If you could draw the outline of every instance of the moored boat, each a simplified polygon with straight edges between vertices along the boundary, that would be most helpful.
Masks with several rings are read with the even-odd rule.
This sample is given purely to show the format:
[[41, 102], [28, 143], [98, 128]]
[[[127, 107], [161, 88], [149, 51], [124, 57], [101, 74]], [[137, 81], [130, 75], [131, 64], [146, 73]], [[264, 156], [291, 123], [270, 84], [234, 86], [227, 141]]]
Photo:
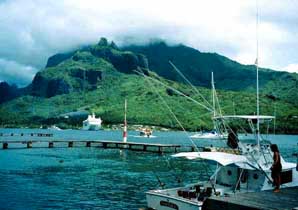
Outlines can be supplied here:
[[[190, 184], [186, 186], [177, 188], [152, 190], [146, 193], [148, 207], [152, 209], [167, 209], [170, 205], [172, 209], [183, 209], [187, 210], [194, 209], [201, 209], [204, 201], [207, 197], [216, 196], [228, 196], [229, 194], [249, 192], [254, 192], [273, 189], [271, 175], [271, 167], [273, 162], [272, 158], [273, 154], [270, 149], [270, 142], [263, 139], [258, 139], [255, 134], [255, 139], [240, 139], [236, 148], [230, 148], [220, 152], [215, 150], [208, 152], [186, 152], [173, 155], [176, 158], [185, 158], [190, 160], [201, 159], [208, 161], [215, 162], [217, 167], [214, 173], [207, 182], [201, 182]], [[282, 167], [281, 178], [281, 189], [284, 188], [298, 186], [298, 174], [295, 163], [285, 161], [281, 156], [281, 163]], [[243, 120], [248, 122], [254, 128], [257, 120], [264, 122], [270, 121], [275, 118], [271, 116], [223, 116], [215, 119], [226, 122], [232, 120]]]
[[152, 135], [153, 134], [153, 130], [149, 128], [142, 128], [138, 131], [140, 132], [139, 135], [143, 137], [148, 137], [149, 139]]
[[101, 129], [101, 125], [102, 121], [101, 118], [96, 118], [95, 114], [93, 112], [92, 115], [88, 115], [88, 118], [87, 119], [83, 121], [83, 130], [97, 130]]

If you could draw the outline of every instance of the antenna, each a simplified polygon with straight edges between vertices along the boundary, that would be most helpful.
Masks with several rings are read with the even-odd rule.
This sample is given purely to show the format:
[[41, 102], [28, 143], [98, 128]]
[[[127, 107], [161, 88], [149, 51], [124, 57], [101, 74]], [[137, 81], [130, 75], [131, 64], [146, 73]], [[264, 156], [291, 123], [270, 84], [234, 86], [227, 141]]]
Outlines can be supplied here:
[[258, 0], [256, 0], [256, 63], [255, 61], [256, 69], [256, 76], [257, 84], [256, 82], [257, 100], [257, 140], [258, 148], [260, 148], [260, 130], [259, 113], [259, 66], [258, 62], [259, 64], [258, 58], [259, 60], [259, 40], [258, 33], [259, 17], [258, 4]]
[[213, 72], [211, 72], [211, 79], [212, 91], [212, 95], [213, 109], [213, 117], [215, 118], [216, 117], [215, 102], [215, 92], [214, 81]]

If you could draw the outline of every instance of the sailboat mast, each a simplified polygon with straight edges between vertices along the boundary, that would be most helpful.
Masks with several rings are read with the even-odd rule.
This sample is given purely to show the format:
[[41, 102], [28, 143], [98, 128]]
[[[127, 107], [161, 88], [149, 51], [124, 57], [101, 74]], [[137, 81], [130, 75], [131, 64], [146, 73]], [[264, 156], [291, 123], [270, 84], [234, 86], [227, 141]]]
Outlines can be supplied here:
[[259, 149], [260, 147], [260, 130], [259, 113], [259, 63], [259, 42], [258, 29], [259, 21], [258, 0], [256, 2], [256, 63], [255, 61], [256, 69], [256, 78], [257, 84], [256, 82], [257, 99], [257, 142]]
[[211, 72], [211, 79], [212, 91], [212, 95], [213, 109], [213, 116], [215, 119], [216, 114], [215, 107], [215, 90], [214, 81], [213, 72]]

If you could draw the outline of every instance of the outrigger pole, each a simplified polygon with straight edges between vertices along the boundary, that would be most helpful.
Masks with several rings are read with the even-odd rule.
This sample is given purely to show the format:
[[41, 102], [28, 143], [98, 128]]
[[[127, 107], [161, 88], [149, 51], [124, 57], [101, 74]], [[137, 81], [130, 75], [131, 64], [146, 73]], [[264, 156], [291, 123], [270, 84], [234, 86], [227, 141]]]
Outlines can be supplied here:
[[256, 1], [256, 59], [255, 63], [256, 67], [256, 71], [257, 77], [256, 75], [257, 84], [256, 82], [257, 96], [257, 141], [258, 147], [260, 150], [260, 130], [259, 113], [259, 68], [258, 63], [259, 51], [258, 47], [259, 48], [258, 31], [259, 18], [258, 9], [258, 1]]

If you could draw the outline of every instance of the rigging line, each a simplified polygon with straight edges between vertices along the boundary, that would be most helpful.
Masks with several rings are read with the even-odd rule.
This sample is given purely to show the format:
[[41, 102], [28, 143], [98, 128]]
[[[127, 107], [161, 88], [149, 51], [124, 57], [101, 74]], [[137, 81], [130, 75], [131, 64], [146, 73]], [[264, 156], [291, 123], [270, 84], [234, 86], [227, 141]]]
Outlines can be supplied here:
[[170, 64], [177, 73], [186, 81], [199, 96], [207, 103], [207, 105], [211, 107], [211, 105], [205, 98], [197, 89], [183, 74], [170, 60], [169, 62]]
[[[173, 173], [172, 173], [178, 183], [181, 183], [182, 181], [181, 175], [179, 176], [176, 172], [175, 174], [176, 170], [170, 163], [169, 159], [167, 158], [165, 158], [169, 169], [175, 172]], [[183, 172], [182, 175], [184, 174]]]
[[144, 75], [146, 80], [150, 86], [158, 96], [159, 96], [161, 100], [165, 105], [176, 121], [189, 139], [197, 151], [199, 151], [198, 147], [197, 146], [190, 137], [188, 133], [183, 126], [172, 110], [168, 105], [161, 95], [160, 94], [149, 80], [148, 80], [149, 78]]
[[146, 75], [144, 73], [134, 70], [136, 73], [142, 76], [159, 84], [160, 84], [165, 87], [170, 89], [180, 95], [185, 97], [198, 105], [201, 106], [211, 112], [212, 112], [214, 111], [210, 108], [201, 103], [190, 97], [186, 95], [180, 91], [170, 86], [165, 84], [160, 81], [159, 81], [156, 79]]
[[259, 59], [259, 24], [259, 15], [258, 0], [256, 0], [256, 63], [255, 61], [256, 67], [256, 80], [257, 98], [256, 96], [257, 102], [257, 142], [259, 149], [260, 147], [260, 135], [259, 118], [259, 113], [260, 109], [259, 104], [259, 66], [258, 62], [259, 63], [258, 59]]
[[[174, 113], [171, 109], [166, 102], [158, 92], [151, 82], [149, 80], [150, 77], [145, 77], [147, 76], [142, 73], [143, 72], [137, 72], [144, 76], [145, 80], [147, 81], [150, 86], [156, 93], [161, 99], [170, 112], [173, 116], [174, 118], [182, 129], [188, 138], [194, 146], [195, 150], [199, 152], [199, 150], [197, 146], [194, 142], [190, 137], [188, 133], [184, 128], [183, 126]], [[203, 166], [205, 170], [205, 172], [207, 176], [209, 175], [208, 172], [209, 168], [207, 163], [205, 159], [203, 159], [203, 164], [204, 162]]]
[[[234, 189], [235, 190], [233, 190], [235, 194], [236, 192], [236, 191], [238, 187], [238, 186], [240, 183], [241, 177], [242, 179], [242, 175], [244, 171], [243, 167], [242, 169], [241, 167], [241, 173], [240, 171], [239, 179], [238, 179]], [[239, 191], [240, 191], [240, 190], [239, 189]]]
[[158, 182], [161, 188], [164, 189], [165, 183], [163, 183], [153, 169], [152, 171]]

